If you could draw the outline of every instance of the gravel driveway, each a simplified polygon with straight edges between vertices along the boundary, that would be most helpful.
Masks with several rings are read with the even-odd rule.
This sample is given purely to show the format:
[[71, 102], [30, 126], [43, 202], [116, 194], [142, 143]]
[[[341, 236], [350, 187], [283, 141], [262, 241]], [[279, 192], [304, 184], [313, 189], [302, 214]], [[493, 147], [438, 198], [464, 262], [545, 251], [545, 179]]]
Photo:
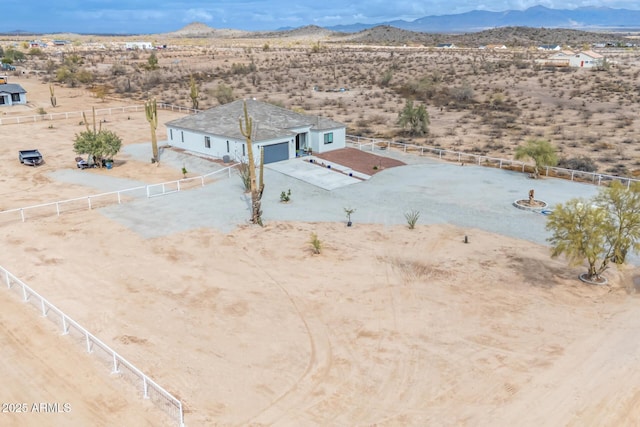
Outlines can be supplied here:
[[[287, 221], [326, 222], [346, 221], [344, 208], [348, 207], [356, 210], [352, 216], [355, 226], [359, 223], [376, 223], [385, 225], [406, 224], [404, 213], [410, 210], [420, 211], [419, 224], [451, 223], [468, 229], [477, 228], [538, 243], [544, 244], [549, 234], [545, 229], [546, 220], [544, 215], [514, 208], [511, 203], [517, 199], [526, 199], [530, 189], [535, 189], [536, 197], [549, 203], [550, 207], [573, 197], [592, 197], [599, 189], [592, 185], [551, 178], [532, 181], [526, 174], [471, 165], [461, 166], [391, 150], [383, 154], [396, 157], [408, 165], [384, 170], [365, 181], [328, 191], [271, 169], [265, 169], [265, 190], [263, 198], [264, 221]], [[103, 214], [131, 228], [146, 237], [151, 238], [200, 227], [214, 227], [228, 233], [238, 225], [246, 224], [249, 217], [249, 202], [236, 175], [200, 188], [155, 198], [136, 200], [123, 205], [111, 206], [101, 209]], [[171, 152], [171, 161], [181, 168], [183, 161], [195, 162], [187, 166], [192, 170], [204, 173], [221, 166], [196, 158], [191, 158], [181, 153]], [[134, 182], [123, 182], [107, 176], [99, 176], [91, 185], [101, 191], [113, 190], [115, 186], [139, 184]], [[280, 193], [291, 189], [291, 203], [283, 204], [279, 201]], [[57, 179], [74, 179], [68, 176]]]

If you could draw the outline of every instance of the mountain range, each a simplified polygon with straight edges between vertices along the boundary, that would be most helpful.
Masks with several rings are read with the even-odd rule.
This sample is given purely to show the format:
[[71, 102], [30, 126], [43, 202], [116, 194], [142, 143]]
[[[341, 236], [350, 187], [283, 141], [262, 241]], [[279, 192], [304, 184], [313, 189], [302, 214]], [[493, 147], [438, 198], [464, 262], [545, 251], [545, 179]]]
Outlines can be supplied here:
[[512, 26], [531, 27], [558, 28], [589, 30], [605, 29], [610, 30], [636, 30], [640, 28], [640, 10], [616, 9], [605, 7], [585, 7], [574, 9], [552, 9], [541, 6], [537, 6], [522, 10], [511, 10], [499, 12], [476, 10], [459, 14], [426, 16], [412, 21], [398, 20], [369, 24], [338, 25], [324, 28], [334, 31], [352, 33], [383, 25], [418, 32], [441, 33], [470, 32], [480, 31], [492, 28]]

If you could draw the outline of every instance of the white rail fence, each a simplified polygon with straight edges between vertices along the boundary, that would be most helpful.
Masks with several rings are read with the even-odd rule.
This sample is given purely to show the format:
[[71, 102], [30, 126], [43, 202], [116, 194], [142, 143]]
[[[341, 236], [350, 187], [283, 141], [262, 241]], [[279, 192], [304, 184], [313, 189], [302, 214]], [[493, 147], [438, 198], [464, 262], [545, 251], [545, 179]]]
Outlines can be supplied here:
[[[423, 146], [381, 139], [347, 135], [347, 142], [361, 150], [385, 150], [394, 148], [402, 151], [417, 154], [421, 156], [426, 155], [443, 160], [461, 163], [476, 164], [482, 166], [495, 167], [504, 169], [533, 172], [532, 166], [520, 161], [499, 158], [454, 151], [435, 147]], [[540, 172], [548, 176], [595, 184], [599, 186], [608, 184], [614, 181], [619, 181], [628, 188], [632, 182], [640, 182], [640, 180], [632, 178], [589, 172], [547, 166]]]
[[24, 303], [29, 303], [41, 312], [41, 315], [59, 326], [63, 335], [68, 335], [85, 348], [87, 352], [95, 356], [111, 368], [111, 373], [129, 381], [139, 389], [145, 399], [151, 399], [153, 403], [164, 411], [171, 417], [177, 421], [180, 427], [184, 427], [184, 414], [182, 402], [150, 378], [134, 365], [42, 296], [6, 269], [0, 266], [0, 273], [8, 290], [20, 296]]
[[[0, 117], [0, 125], [19, 124], [47, 121], [73, 119], [78, 119], [83, 120], [83, 113], [88, 114], [92, 114], [92, 110], [65, 112], [39, 114], [26, 116], [4, 117]], [[115, 107], [96, 109], [96, 117], [112, 116], [110, 115], [144, 111], [144, 105], [134, 105], [130, 106]], [[159, 103], [157, 106], [162, 109], [184, 113], [195, 113], [200, 111], [170, 104]]]
[[87, 209], [89, 210], [115, 204], [121, 204], [125, 201], [136, 199], [156, 197], [170, 194], [198, 187], [202, 187], [223, 177], [230, 178], [233, 170], [236, 168], [237, 164], [230, 166], [201, 176], [136, 187], [53, 202], [0, 211], [0, 219], [20, 219], [23, 223], [29, 218], [43, 217], [54, 215], [59, 216], [64, 213]]

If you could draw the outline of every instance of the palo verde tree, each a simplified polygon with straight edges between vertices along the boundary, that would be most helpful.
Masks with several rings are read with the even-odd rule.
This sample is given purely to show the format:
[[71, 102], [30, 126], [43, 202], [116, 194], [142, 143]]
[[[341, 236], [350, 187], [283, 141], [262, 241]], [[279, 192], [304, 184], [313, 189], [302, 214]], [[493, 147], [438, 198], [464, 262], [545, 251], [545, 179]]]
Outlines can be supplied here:
[[158, 123], [157, 106], [156, 100], [155, 99], [150, 99], [145, 102], [145, 110], [146, 118], [150, 125], [151, 136], [152, 150], [152, 163], [159, 162], [159, 156], [156, 131]]
[[428, 134], [429, 130], [428, 127], [430, 123], [430, 118], [425, 106], [422, 104], [415, 108], [412, 100], [407, 100], [404, 107], [398, 116], [398, 124], [412, 136], [422, 136]]
[[555, 148], [549, 141], [543, 140], [529, 140], [523, 145], [517, 147], [515, 153], [515, 158], [518, 160], [528, 158], [532, 159], [535, 165], [533, 177], [537, 179], [540, 177], [540, 169], [549, 166], [554, 166], [558, 164], [558, 159]]
[[612, 263], [623, 264], [628, 253], [640, 249], [640, 184], [635, 183], [626, 188], [618, 182], [614, 182], [610, 187], [604, 189], [595, 197], [589, 200], [581, 199], [572, 199], [565, 203], [557, 206], [548, 218], [547, 229], [553, 233], [548, 240], [552, 246], [552, 257], [556, 257], [564, 254], [572, 265], [579, 265], [586, 261], [588, 265], [587, 279], [597, 282], [601, 280], [601, 275]]
[[240, 132], [245, 137], [247, 148], [249, 176], [250, 180], [251, 206], [252, 206], [251, 223], [263, 226], [261, 206], [261, 199], [263, 194], [264, 188], [263, 169], [264, 171], [264, 150], [260, 149], [259, 180], [256, 178], [255, 163], [252, 144], [253, 138], [253, 124], [252, 119], [248, 114], [246, 100], [243, 105], [244, 113], [244, 127], [242, 117], [239, 120]]
[[75, 153], [80, 155], [85, 154], [88, 156], [90, 161], [94, 162], [97, 166], [102, 167], [103, 161], [111, 159], [118, 153], [122, 145], [120, 137], [112, 131], [107, 130], [103, 130], [101, 124], [97, 128], [96, 123], [95, 107], [93, 110], [93, 123], [91, 127], [87, 121], [86, 116], [83, 111], [83, 117], [86, 128], [86, 130], [75, 136], [74, 149]]

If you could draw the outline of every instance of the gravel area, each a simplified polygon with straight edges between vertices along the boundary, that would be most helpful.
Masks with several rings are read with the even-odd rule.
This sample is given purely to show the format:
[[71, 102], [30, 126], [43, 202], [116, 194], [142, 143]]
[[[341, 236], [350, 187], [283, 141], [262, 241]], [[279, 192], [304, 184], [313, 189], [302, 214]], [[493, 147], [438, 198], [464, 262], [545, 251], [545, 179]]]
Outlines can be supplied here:
[[[420, 212], [419, 224], [450, 223], [467, 229], [471, 239], [474, 227], [544, 245], [549, 234], [545, 229], [546, 220], [543, 214], [516, 209], [512, 204], [516, 199], [526, 199], [530, 189], [534, 189], [536, 198], [548, 202], [550, 210], [556, 204], [574, 197], [592, 197], [599, 189], [592, 185], [551, 178], [532, 180], [526, 174], [510, 171], [471, 165], [462, 166], [392, 150], [377, 153], [403, 162], [407, 166], [391, 167], [375, 174], [368, 180], [329, 191], [271, 169], [265, 168], [265, 189], [263, 199], [263, 219], [267, 221], [346, 222], [345, 207], [356, 209], [351, 219], [356, 227], [358, 223], [376, 223], [385, 225], [406, 224], [405, 213], [413, 209]], [[143, 198], [124, 204], [100, 209], [107, 216], [135, 230], [146, 237], [151, 238], [200, 227], [213, 227], [228, 233], [236, 227], [248, 223], [250, 202], [237, 175], [226, 177], [204, 187], [149, 199]], [[88, 175], [76, 170], [65, 170], [51, 174], [55, 179], [88, 185], [102, 192], [144, 185], [140, 182], [101, 175]], [[203, 174], [222, 168], [222, 164], [165, 148], [160, 159], [180, 169], [184, 164], [192, 172]], [[148, 144], [127, 146], [125, 153], [142, 160], [148, 155]], [[280, 203], [280, 192], [291, 190], [291, 203]]]

